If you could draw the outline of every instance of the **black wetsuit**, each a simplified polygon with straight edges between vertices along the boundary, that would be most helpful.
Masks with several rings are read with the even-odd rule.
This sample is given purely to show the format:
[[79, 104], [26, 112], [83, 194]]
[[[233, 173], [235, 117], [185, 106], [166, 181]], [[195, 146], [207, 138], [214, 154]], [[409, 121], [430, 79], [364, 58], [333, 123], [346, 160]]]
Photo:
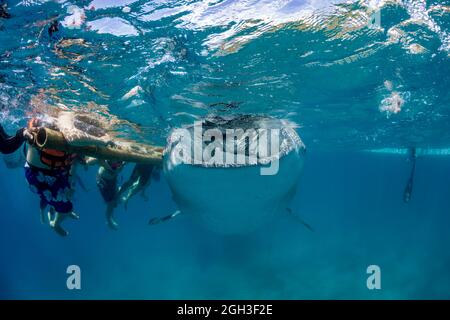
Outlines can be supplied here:
[[405, 188], [404, 195], [403, 199], [405, 203], [409, 202], [411, 198], [413, 187], [414, 179], [416, 164], [417, 155], [416, 148], [410, 148], [410, 160], [412, 163], [410, 174], [407, 184]]
[[10, 136], [6, 133], [1, 125], [0, 126], [0, 152], [3, 154], [9, 154], [13, 153], [20, 148], [25, 141], [23, 134], [24, 128], [20, 129], [16, 132], [15, 136]]

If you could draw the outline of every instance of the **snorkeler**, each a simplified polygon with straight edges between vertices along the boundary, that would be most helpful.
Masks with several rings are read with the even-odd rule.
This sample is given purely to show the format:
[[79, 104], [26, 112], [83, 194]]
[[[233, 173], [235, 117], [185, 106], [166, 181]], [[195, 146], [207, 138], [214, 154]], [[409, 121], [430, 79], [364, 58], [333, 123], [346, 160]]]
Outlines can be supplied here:
[[[62, 236], [66, 236], [68, 232], [62, 228], [61, 223], [67, 218], [78, 219], [78, 217], [73, 211], [73, 205], [71, 201], [73, 194], [72, 172], [74, 167], [75, 161], [83, 159], [82, 155], [75, 154], [53, 149], [36, 147], [31, 141], [27, 153], [25, 171], [27, 180], [33, 191], [39, 195], [41, 199], [40, 208], [42, 223], [45, 219], [45, 210], [50, 207], [48, 212], [49, 224], [56, 232]], [[45, 122], [34, 117], [29, 123], [28, 131], [34, 133], [41, 127], [45, 127], [62, 133], [67, 143], [73, 146], [98, 146], [113, 145], [111, 138], [101, 127], [101, 123], [85, 114], [79, 114], [69, 111], [61, 111], [53, 118], [46, 118]]]
[[[41, 222], [45, 222], [45, 210], [49, 207], [48, 215], [49, 225], [55, 232], [61, 236], [67, 236], [68, 232], [62, 228], [61, 224], [66, 218], [79, 219], [78, 215], [73, 212], [73, 205], [71, 201], [72, 195], [71, 169], [77, 155], [53, 149], [44, 149], [40, 150], [32, 145], [27, 150], [25, 169], [25, 175], [32, 191], [40, 196], [40, 206]], [[38, 119], [32, 119], [29, 124], [29, 130], [43, 125]]]
[[118, 200], [122, 201], [127, 209], [128, 200], [135, 195], [140, 192], [144, 193], [145, 189], [150, 185], [152, 174], [154, 171], [154, 166], [149, 164], [139, 164], [138, 162], [135, 166], [130, 177], [120, 188], [117, 195]]
[[118, 230], [118, 225], [113, 216], [114, 210], [117, 205], [117, 197], [119, 189], [117, 181], [119, 174], [123, 168], [125, 164], [124, 162], [120, 161], [100, 160], [100, 167], [98, 171], [96, 179], [97, 185], [102, 196], [107, 206], [106, 213], [106, 217], [107, 223], [110, 228], [114, 230]]
[[416, 149], [417, 148], [413, 147], [409, 149], [409, 160], [412, 162], [410, 174], [406, 187], [405, 187], [403, 199], [406, 204], [410, 201], [412, 193], [415, 171], [417, 155]]

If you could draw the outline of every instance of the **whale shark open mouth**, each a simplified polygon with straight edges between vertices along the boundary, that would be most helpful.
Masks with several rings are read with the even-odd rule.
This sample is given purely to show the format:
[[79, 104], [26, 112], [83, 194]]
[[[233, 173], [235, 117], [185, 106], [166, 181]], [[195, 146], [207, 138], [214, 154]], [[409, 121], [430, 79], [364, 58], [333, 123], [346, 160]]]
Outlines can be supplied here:
[[172, 131], [168, 138], [168, 146], [166, 150], [170, 155], [170, 165], [186, 164], [199, 165], [205, 167], [237, 167], [253, 165], [266, 165], [279, 159], [294, 150], [304, 152], [306, 148], [295, 130], [295, 124], [289, 121], [254, 115], [240, 115], [224, 117], [211, 116], [184, 128], [179, 128]]
[[284, 214], [296, 190], [303, 164], [306, 148], [291, 123], [273, 118], [249, 115], [241, 115], [233, 117], [209, 117], [192, 126], [176, 129], [169, 135], [164, 157], [164, 172], [174, 197], [182, 213], [194, 216], [210, 229], [222, 233], [240, 233], [252, 231], [278, 214]]

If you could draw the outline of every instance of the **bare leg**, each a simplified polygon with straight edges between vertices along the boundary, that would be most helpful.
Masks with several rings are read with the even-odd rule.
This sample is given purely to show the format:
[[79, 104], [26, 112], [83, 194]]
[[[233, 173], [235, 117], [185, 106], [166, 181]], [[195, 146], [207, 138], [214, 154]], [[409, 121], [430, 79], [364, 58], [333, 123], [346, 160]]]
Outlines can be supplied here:
[[[68, 213], [62, 213], [56, 212], [52, 207], [49, 212], [50, 227], [54, 229], [57, 234], [64, 237], [68, 235], [68, 233], [61, 225], [62, 222], [67, 218], [75, 219], [79, 219], [79, 217], [76, 213], [72, 212]], [[53, 219], [52, 215], [54, 215]]]
[[113, 214], [116, 206], [115, 201], [112, 201], [107, 203], [106, 216], [107, 223], [110, 228], [114, 230], [116, 230], [118, 229], [118, 225], [116, 221], [115, 222]]
[[150, 165], [137, 164], [134, 168], [132, 173], [129, 179], [121, 186], [117, 197], [123, 202], [126, 210], [129, 199], [138, 193], [145, 190], [150, 184], [152, 172], [154, 167]]
[[167, 221], [172, 219], [181, 214], [181, 212], [182, 211], [178, 210], [173, 213], [169, 215], [161, 217], [157, 217], [150, 219], [149, 224], [152, 225], [159, 224], [159, 223]]

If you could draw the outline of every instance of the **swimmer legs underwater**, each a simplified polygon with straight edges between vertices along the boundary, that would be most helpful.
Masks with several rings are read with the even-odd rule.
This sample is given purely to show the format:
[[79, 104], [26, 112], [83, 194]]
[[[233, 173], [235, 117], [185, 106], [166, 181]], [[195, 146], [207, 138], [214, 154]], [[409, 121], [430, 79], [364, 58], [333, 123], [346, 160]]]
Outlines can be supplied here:
[[[40, 196], [40, 219], [43, 224], [45, 220], [45, 210], [50, 205], [49, 218], [49, 225], [60, 235], [65, 237], [68, 233], [61, 227], [61, 223], [67, 216], [78, 220], [78, 216], [72, 211], [72, 204], [70, 201], [70, 176], [71, 156], [59, 152], [54, 150], [44, 150], [40, 151], [30, 146], [27, 151], [25, 169], [26, 178], [32, 190]], [[0, 153], [9, 154], [18, 150], [26, 140], [31, 141], [34, 137], [25, 128], [19, 129], [13, 137], [8, 136], [0, 124]]]
[[118, 184], [117, 180], [120, 172], [124, 168], [125, 163], [121, 161], [100, 160], [100, 167], [98, 171], [96, 179], [97, 185], [102, 196], [107, 206], [105, 216], [109, 227], [114, 230], [118, 230], [118, 225], [113, 216], [114, 210], [117, 206]]
[[[25, 169], [25, 175], [32, 191], [40, 196], [40, 201], [41, 221], [45, 221], [45, 210], [49, 209], [48, 213], [49, 225], [56, 233], [62, 236], [67, 236], [68, 232], [61, 225], [66, 218], [79, 219], [78, 215], [73, 212], [72, 198], [73, 194], [72, 171], [75, 161], [82, 159], [84, 162], [84, 157], [77, 154], [49, 148], [37, 147], [34, 140], [33, 135], [31, 135], [33, 139], [29, 140], [30, 146], [27, 151]], [[31, 119], [28, 125], [28, 131], [35, 134], [40, 128], [45, 127], [63, 133], [65, 137], [70, 135], [72, 139], [79, 139], [76, 142], [78, 146], [96, 146], [108, 144], [109, 136], [96, 137], [87, 132], [73, 129], [69, 120], [74, 120], [63, 113], [56, 121], [45, 123], [39, 119], [35, 118]]]
[[[126, 208], [128, 202], [131, 197], [140, 192], [144, 192], [146, 187], [150, 185], [152, 174], [156, 170], [153, 165], [143, 164], [136, 164], [130, 177], [121, 187], [118, 193], [117, 197], [123, 202]], [[154, 225], [171, 220], [181, 214], [181, 211], [177, 210], [172, 214], [160, 217], [151, 218], [148, 223], [151, 225]]]
[[[48, 217], [50, 226], [55, 232], [61, 236], [67, 236], [68, 232], [61, 225], [66, 218], [78, 219], [78, 215], [73, 212], [73, 205], [71, 201], [73, 192], [71, 178], [71, 171], [72, 165], [77, 157], [77, 155], [51, 149], [44, 149], [40, 150], [31, 145], [27, 151], [25, 167], [25, 175], [32, 191], [40, 196], [40, 208], [41, 222], [45, 222], [45, 211], [49, 206]], [[39, 120], [32, 119], [29, 125], [30, 129], [39, 125]]]
[[410, 155], [409, 160], [412, 162], [410, 174], [406, 187], [405, 187], [403, 199], [406, 204], [410, 201], [412, 193], [414, 180], [415, 173], [416, 161], [417, 157], [416, 148], [412, 147], [414, 148], [410, 148]]
[[[132, 146], [121, 149], [112, 141], [112, 136], [101, 126], [102, 122], [85, 115], [67, 111], [60, 111], [56, 117], [31, 118], [27, 128], [18, 130], [15, 136], [9, 136], [0, 125], [0, 152], [7, 154], [14, 153], [28, 140], [29, 146], [26, 153], [25, 170], [25, 176], [32, 192], [36, 193], [40, 198], [40, 218], [43, 223], [48, 216], [49, 224], [60, 236], [67, 236], [68, 232], [61, 225], [66, 218], [79, 219], [73, 211], [72, 199], [74, 187], [72, 181], [75, 174], [74, 167], [77, 160], [86, 165], [85, 155], [95, 156], [103, 151], [102, 158], [128, 157], [141, 160], [143, 156], [136, 155], [131, 150]], [[110, 227], [116, 230], [117, 224], [113, 218], [113, 211], [116, 206], [118, 189], [117, 177], [125, 162], [116, 160], [101, 160], [101, 165], [97, 178], [97, 184], [107, 205], [106, 217]], [[154, 166], [148, 166], [139, 171], [137, 189], [145, 187], [150, 178]], [[159, 162], [159, 149], [154, 147], [145, 159], [149, 159], [153, 162]]]
[[119, 200], [123, 202], [126, 209], [129, 199], [135, 195], [140, 192], [144, 192], [146, 187], [150, 185], [152, 174], [154, 171], [154, 166], [147, 164], [136, 164], [130, 177], [125, 183], [121, 186], [117, 196]]

